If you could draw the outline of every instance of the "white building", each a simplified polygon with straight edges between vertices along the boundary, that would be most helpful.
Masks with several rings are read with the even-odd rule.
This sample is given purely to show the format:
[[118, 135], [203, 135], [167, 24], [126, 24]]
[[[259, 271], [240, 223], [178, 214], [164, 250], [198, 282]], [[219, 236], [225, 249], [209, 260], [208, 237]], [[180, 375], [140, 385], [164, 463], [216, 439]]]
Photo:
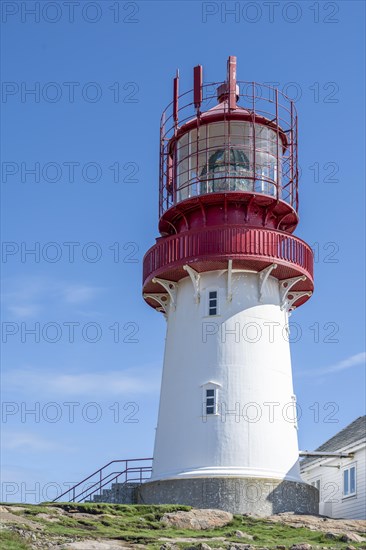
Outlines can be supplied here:
[[366, 415], [358, 418], [316, 449], [317, 452], [341, 453], [352, 455], [346, 458], [332, 457], [307, 457], [301, 463], [301, 470], [302, 478], [307, 482], [315, 486], [320, 491], [320, 500], [319, 513], [327, 516], [337, 518], [366, 519]]

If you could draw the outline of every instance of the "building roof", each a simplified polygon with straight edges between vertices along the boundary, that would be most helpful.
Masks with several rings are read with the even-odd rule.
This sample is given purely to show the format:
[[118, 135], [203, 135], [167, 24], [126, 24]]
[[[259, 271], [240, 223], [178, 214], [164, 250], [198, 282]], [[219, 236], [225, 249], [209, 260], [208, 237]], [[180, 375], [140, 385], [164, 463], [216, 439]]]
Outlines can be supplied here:
[[[339, 432], [316, 449], [314, 450], [321, 453], [321, 451], [328, 452], [336, 452], [343, 448], [348, 446], [366, 437], [366, 415], [364, 415], [355, 420]], [[321, 459], [321, 457], [305, 457], [300, 463], [301, 468]]]

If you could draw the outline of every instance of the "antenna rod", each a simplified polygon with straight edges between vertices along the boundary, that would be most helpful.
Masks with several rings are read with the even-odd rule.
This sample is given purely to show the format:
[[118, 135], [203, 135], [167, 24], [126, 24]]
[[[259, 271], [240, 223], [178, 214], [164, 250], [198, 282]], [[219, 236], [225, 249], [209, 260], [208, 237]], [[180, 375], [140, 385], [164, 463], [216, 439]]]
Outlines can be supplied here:
[[199, 109], [201, 105], [202, 99], [202, 94], [203, 74], [203, 70], [202, 65], [198, 65], [194, 67], [194, 105], [196, 109]]
[[236, 56], [229, 56], [227, 64], [227, 72], [228, 94], [228, 105], [230, 110], [233, 110], [237, 108], [236, 87], [236, 63], [237, 61]]

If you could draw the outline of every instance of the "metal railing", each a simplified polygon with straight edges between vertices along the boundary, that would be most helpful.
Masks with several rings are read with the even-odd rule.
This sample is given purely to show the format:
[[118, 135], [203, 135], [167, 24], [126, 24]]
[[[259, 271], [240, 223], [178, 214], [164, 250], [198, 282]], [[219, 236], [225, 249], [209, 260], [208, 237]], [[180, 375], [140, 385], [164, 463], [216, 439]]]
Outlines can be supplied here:
[[[250, 149], [249, 165], [246, 175], [241, 177], [252, 189], [256, 191], [264, 185], [271, 189], [269, 194], [287, 202], [297, 211], [298, 207], [298, 130], [296, 109], [292, 100], [280, 91], [270, 86], [253, 82], [238, 81], [238, 106], [248, 110], [248, 123], [252, 127], [250, 140], [244, 140], [241, 147], [230, 128], [231, 112], [226, 105], [221, 104], [222, 109], [214, 113], [217, 120], [226, 121], [227, 127], [222, 137], [222, 144], [215, 146], [215, 150], [225, 150], [229, 160], [233, 150]], [[193, 89], [178, 95], [176, 107], [174, 102], [170, 103], [162, 115], [160, 131], [160, 187], [159, 210], [160, 216], [169, 208], [182, 200], [178, 179], [183, 176], [186, 169], [178, 168], [182, 160], [177, 158], [177, 143], [183, 126], [188, 123], [191, 131], [189, 139], [191, 141], [183, 160], [188, 166], [184, 186], [187, 197], [203, 194], [207, 176], [202, 174], [202, 166], [207, 167], [212, 150], [204, 125], [209, 122], [207, 111], [217, 104], [217, 88], [225, 82], [215, 82], [202, 85], [202, 101], [199, 109], [195, 109]], [[276, 137], [276, 149], [271, 156], [266, 145], [262, 150], [263, 140], [257, 138], [258, 130], [268, 128]], [[226, 182], [230, 192], [230, 177], [232, 170], [232, 161], [228, 160], [225, 165], [228, 178]], [[261, 159], [265, 154], [270, 159], [265, 162]], [[201, 156], [208, 157], [202, 165]], [[241, 176], [234, 175], [235, 179], [239, 180]], [[264, 189], [260, 193], [267, 194]], [[240, 109], [235, 112], [240, 113]]]
[[[127, 484], [132, 482], [137, 483], [142, 483], [149, 479], [152, 469], [152, 458], [140, 458], [134, 459], [115, 460], [111, 461], [68, 489], [54, 499], [53, 502], [61, 501], [72, 502], [80, 502], [84, 501], [97, 493], [102, 494], [102, 490], [108, 486], [113, 482]], [[123, 464], [123, 467], [116, 471], [115, 464]]]
[[[303, 241], [295, 236], [274, 230], [258, 228], [247, 228], [240, 226], [229, 226], [227, 227], [209, 228], [181, 233], [162, 239], [148, 251], [143, 260], [143, 279], [145, 283], [150, 276], [164, 267], [168, 268], [177, 264], [190, 263], [198, 258], [213, 259], [217, 257], [222, 258], [238, 259], [245, 258], [249, 265], [250, 261], [269, 260], [287, 265], [292, 268], [297, 269], [313, 281], [313, 253], [311, 248]], [[275, 270], [272, 276], [276, 276]]]

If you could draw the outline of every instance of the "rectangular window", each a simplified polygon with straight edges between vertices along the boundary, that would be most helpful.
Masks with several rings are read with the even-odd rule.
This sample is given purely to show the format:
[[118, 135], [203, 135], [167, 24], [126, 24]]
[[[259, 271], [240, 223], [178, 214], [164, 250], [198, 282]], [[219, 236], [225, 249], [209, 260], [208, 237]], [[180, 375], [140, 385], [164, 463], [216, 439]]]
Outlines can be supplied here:
[[209, 300], [208, 307], [209, 312], [209, 316], [213, 316], [218, 314], [218, 292], [216, 291], [209, 291], [209, 297], [208, 295]]
[[356, 494], [356, 468], [355, 466], [351, 466], [343, 471], [343, 495], [344, 497], [349, 496]]
[[206, 389], [206, 415], [215, 414], [216, 405], [215, 400], [215, 390], [213, 389]]

